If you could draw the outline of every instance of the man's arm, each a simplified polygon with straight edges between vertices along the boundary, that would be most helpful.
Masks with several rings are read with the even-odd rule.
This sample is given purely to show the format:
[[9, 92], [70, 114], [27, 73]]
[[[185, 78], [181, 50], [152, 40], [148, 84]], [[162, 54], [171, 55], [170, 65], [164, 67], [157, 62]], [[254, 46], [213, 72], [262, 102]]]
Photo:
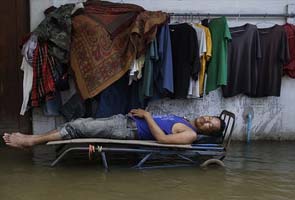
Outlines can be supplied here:
[[163, 142], [159, 142], [161, 143], [170, 144], [192, 144], [197, 138], [197, 136], [195, 132], [193, 131], [188, 130], [180, 132], [179, 132], [175, 134], [164, 135], [166, 136]]
[[173, 134], [166, 135], [163, 131], [156, 123], [149, 112], [146, 111], [141, 109], [133, 109], [129, 112], [134, 116], [139, 117], [145, 119], [152, 134], [159, 143], [170, 144], [189, 144], [194, 143], [192, 142], [196, 140], [196, 133], [192, 130], [184, 130], [177, 133]]

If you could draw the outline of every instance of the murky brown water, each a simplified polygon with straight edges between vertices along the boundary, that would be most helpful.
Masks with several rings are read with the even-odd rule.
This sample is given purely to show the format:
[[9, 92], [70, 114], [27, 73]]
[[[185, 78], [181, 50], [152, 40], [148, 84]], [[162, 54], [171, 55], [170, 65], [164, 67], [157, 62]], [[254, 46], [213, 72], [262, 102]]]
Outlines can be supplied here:
[[197, 200], [216, 200], [220, 199], [235, 200], [272, 200], [295, 199], [295, 143], [258, 143], [249, 145], [239, 144], [233, 144], [225, 161], [226, 168], [210, 168], [205, 170], [197, 167], [183, 168], [148, 170], [135, 170], [124, 167], [117, 166], [113, 167], [111, 171], [106, 173], [102, 168], [100, 164], [97, 165], [92, 162], [85, 162], [74, 161], [62, 163], [55, 168], [51, 168], [32, 164], [30, 153], [17, 151], [8, 148], [0, 147], [0, 199], [3, 200], [50, 200], [100, 199], [107, 200], [115, 199], [142, 200], [158, 199], [163, 200]]

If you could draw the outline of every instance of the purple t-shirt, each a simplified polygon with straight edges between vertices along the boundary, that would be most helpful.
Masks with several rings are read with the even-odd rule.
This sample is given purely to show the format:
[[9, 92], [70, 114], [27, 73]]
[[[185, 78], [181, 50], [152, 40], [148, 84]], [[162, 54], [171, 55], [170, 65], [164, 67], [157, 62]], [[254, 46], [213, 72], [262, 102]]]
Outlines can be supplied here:
[[[163, 130], [166, 135], [172, 134], [172, 128], [175, 123], [181, 123], [191, 128], [196, 132], [196, 129], [185, 119], [181, 117], [179, 117], [175, 115], [161, 115], [159, 116], [153, 116], [153, 118], [157, 125]], [[137, 128], [138, 136], [140, 140], [155, 140], [155, 139], [150, 130], [146, 121], [147, 120], [141, 119], [143, 118], [132, 117], [132, 118], [136, 123]]]

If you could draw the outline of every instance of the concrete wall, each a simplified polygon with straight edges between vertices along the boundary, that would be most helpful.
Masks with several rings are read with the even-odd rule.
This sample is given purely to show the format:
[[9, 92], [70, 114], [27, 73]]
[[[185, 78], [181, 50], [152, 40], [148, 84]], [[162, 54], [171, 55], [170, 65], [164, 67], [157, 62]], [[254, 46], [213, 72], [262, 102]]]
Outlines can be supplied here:
[[[230, 98], [223, 98], [220, 90], [213, 91], [207, 96], [202, 99], [192, 100], [161, 100], [150, 104], [150, 110], [156, 113], [172, 113], [186, 116], [192, 118], [203, 114], [218, 115], [224, 109], [234, 112], [237, 118], [237, 122], [234, 132], [233, 138], [237, 140], [242, 140], [246, 138], [246, 122], [243, 116], [249, 109], [254, 111], [254, 116], [252, 128], [252, 134], [251, 139], [266, 139], [291, 140], [295, 140], [295, 94], [294, 90], [295, 86], [295, 80], [284, 77], [282, 83], [281, 97], [252, 98], [242, 95]], [[124, 3], [134, 3], [142, 6], [148, 10], [161, 10], [169, 12], [187, 12], [210, 13], [262, 13], [277, 14], [286, 13], [286, 5], [295, 2], [292, 0], [249, 0], [247, 1], [239, 0], [162, 0], [125, 0]], [[34, 28], [42, 19], [42, 11], [50, 5], [54, 4], [58, 5], [68, 0], [31, 0], [31, 27]], [[271, 26], [275, 23], [281, 24], [285, 23], [285, 19], [266, 19], [261, 18], [243, 19], [232, 18], [228, 19], [230, 27], [243, 24], [247, 22], [254, 23], [260, 22], [259, 27]], [[33, 128], [35, 133], [41, 132], [45, 129], [54, 128], [56, 120], [51, 118], [45, 118], [40, 114], [34, 114], [33, 123]], [[123, 2], [118, 0], [112, 2]], [[293, 5], [293, 14], [295, 11]]]

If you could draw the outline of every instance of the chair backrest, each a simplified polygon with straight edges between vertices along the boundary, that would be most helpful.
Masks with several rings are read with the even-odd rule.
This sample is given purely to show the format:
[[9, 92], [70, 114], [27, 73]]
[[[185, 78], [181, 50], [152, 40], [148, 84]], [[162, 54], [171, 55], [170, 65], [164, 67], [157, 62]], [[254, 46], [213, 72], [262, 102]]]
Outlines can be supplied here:
[[220, 115], [220, 117], [225, 123], [225, 128], [223, 132], [222, 142], [225, 149], [228, 149], [229, 145], [230, 145], [231, 139], [232, 134], [235, 123], [235, 114], [226, 110], [223, 110]]

